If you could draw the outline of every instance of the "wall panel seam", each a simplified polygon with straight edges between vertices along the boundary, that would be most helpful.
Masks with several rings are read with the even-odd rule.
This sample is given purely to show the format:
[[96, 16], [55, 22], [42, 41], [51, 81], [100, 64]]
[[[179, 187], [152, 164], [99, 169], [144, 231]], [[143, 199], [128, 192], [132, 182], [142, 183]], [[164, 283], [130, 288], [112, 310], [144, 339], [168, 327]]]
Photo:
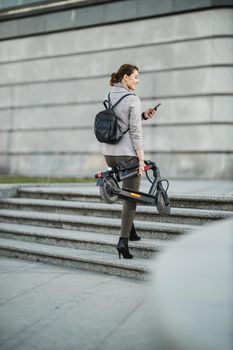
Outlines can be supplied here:
[[[62, 106], [68, 106], [89, 105], [98, 104], [102, 105], [103, 100], [91, 100], [89, 101], [76, 102], [49, 104], [25, 105], [18, 105], [2, 107], [0, 105], [0, 110], [10, 110], [15, 109], [13, 110], [22, 109], [45, 108], [46, 108]], [[161, 95], [160, 94], [159, 99], [165, 99], [163, 100], [170, 99], [194, 98], [199, 97], [215, 97], [233, 96], [233, 92], [231, 93], [223, 93], [217, 92], [219, 93], [210, 93], [198, 94], [176, 95]], [[147, 97], [141, 98], [141, 101], [145, 101], [150, 100], [157, 98], [154, 94], [153, 96], [149, 96]]]
[[[27, 81], [11, 83], [3, 84], [0, 83], [0, 88], [2, 87], [23, 86], [32, 85], [47, 84], [58, 83], [69, 82], [73, 82], [87, 80], [104, 79], [108, 79], [110, 76], [110, 72], [109, 74], [105, 74], [89, 76], [90, 75], [71, 78], [62, 78], [46, 80], [41, 80]], [[207, 65], [189, 66], [181, 67], [177, 67], [161, 69], [145, 70], [140, 70], [140, 75], [142, 76], [143, 75], [156, 73], [173, 72], [180, 71], [195, 70], [199, 69], [226, 68], [232, 68], [233, 64], [211, 64]]]
[[53, 55], [49, 55], [20, 59], [8, 61], [1, 61], [1, 58], [0, 61], [0, 65], [17, 63], [22, 62], [38, 61], [47, 60], [55, 58], [60, 58], [78, 56], [89, 55], [101, 53], [112, 52], [120, 50], [142, 48], [158, 46], [173, 45], [175, 44], [192, 42], [208, 40], [229, 39], [233, 39], [233, 35], [213, 35], [211, 36], [207, 36], [191, 38], [177, 40], [165, 41], [160, 41], [162, 42], [143, 44], [122, 46], [97, 50], [84, 51]]

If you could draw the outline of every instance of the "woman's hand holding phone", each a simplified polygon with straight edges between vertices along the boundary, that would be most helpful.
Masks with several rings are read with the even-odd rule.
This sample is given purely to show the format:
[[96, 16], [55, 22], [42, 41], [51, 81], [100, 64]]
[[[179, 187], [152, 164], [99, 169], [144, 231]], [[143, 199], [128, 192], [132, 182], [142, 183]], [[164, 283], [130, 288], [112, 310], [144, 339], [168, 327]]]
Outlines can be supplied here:
[[158, 107], [162, 104], [160, 103], [158, 104], [153, 108], [150, 108], [143, 113], [144, 117], [144, 119], [154, 118], [152, 117], [154, 117]]
[[159, 106], [162, 104], [160, 103], [158, 103], [154, 108], [155, 112]]

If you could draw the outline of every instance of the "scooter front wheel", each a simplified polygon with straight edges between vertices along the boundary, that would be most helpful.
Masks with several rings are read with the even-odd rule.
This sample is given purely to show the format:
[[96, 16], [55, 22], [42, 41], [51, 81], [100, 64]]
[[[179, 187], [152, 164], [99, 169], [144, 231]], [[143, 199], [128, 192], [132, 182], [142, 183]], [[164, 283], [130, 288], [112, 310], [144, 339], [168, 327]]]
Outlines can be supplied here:
[[[158, 190], [156, 195], [157, 197], [157, 204], [156, 204], [159, 214], [164, 215], [169, 215], [171, 210], [170, 201], [169, 203], [168, 197], [165, 191], [159, 190]], [[166, 197], [166, 202], [165, 199], [165, 195]], [[167, 205], [166, 203], [167, 201]]]
[[113, 192], [115, 191], [112, 191], [118, 187], [115, 181], [112, 177], [108, 177], [106, 178], [105, 178], [103, 183], [101, 187], [100, 185], [100, 196], [103, 202], [108, 203], [106, 204], [111, 204], [115, 203], [118, 199], [118, 195]]

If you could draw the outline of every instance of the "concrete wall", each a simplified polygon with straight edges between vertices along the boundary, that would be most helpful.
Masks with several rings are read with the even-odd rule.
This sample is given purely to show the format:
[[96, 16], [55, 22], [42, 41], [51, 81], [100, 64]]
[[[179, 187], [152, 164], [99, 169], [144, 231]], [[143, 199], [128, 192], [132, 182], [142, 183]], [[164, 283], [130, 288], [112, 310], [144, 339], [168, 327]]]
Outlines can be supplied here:
[[46, 0], [0, 0], [0, 9], [10, 8], [18, 6], [30, 5], [34, 3], [40, 3], [48, 1]]
[[104, 166], [101, 154], [101, 146], [97, 142], [93, 133], [93, 124], [95, 113], [102, 108], [101, 102], [108, 89], [109, 75], [123, 63], [132, 62], [139, 66], [141, 71], [141, 85], [138, 91], [144, 109], [158, 102], [162, 102], [157, 119], [144, 123], [145, 146], [146, 156], [157, 161], [164, 176], [191, 178], [233, 178], [233, 120], [232, 116], [233, 98], [233, 71], [232, 67], [233, 53], [233, 9], [225, 8], [179, 14], [100, 26], [7, 40], [0, 42], [0, 172], [13, 174], [48, 175], [91, 175], [100, 167]]

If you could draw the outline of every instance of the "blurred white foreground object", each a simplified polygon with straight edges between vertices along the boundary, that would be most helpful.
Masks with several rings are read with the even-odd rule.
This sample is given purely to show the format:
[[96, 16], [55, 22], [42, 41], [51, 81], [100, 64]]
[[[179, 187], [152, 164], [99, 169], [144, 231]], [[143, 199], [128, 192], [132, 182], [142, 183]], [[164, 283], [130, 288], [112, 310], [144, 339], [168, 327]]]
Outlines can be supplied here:
[[155, 345], [160, 336], [162, 340], [162, 348], [172, 350], [231, 350], [233, 345], [232, 341], [233, 327], [233, 220], [226, 220], [214, 225], [203, 227], [174, 243], [174, 245], [164, 252], [156, 262], [155, 272], [152, 288], [153, 305], [151, 307], [155, 324], [160, 325], [155, 334]]

